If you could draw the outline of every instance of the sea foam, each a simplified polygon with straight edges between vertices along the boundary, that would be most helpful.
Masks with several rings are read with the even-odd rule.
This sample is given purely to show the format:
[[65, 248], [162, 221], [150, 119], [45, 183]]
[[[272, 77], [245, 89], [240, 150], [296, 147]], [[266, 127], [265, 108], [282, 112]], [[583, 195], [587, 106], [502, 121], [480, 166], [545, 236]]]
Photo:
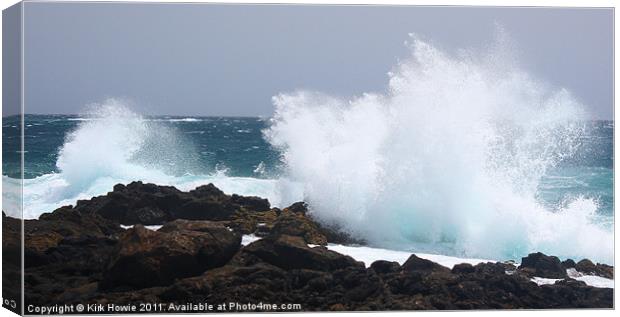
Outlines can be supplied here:
[[186, 191], [211, 182], [228, 194], [236, 193], [242, 195], [266, 197], [274, 206], [285, 207], [304, 198], [300, 186], [285, 179], [264, 179], [245, 177], [229, 177], [224, 168], [213, 168], [201, 165], [194, 145], [172, 126], [146, 118], [132, 111], [123, 101], [110, 99], [98, 104], [94, 104], [83, 114], [76, 128], [66, 136], [64, 144], [59, 150], [56, 164], [59, 172], [23, 180], [23, 213], [20, 200], [22, 181], [3, 176], [3, 209], [9, 216], [22, 216], [27, 219], [38, 218], [43, 212], [50, 212], [64, 205], [74, 205], [79, 199], [87, 199], [110, 192], [114, 185], [120, 183], [126, 184], [133, 181], [141, 181], [164, 185], [171, 185]]
[[[415, 37], [411, 37], [411, 57], [399, 63], [389, 75], [388, 91], [381, 93], [368, 93], [348, 100], [314, 92], [301, 91], [274, 97], [276, 111], [264, 138], [281, 151], [286, 173], [271, 179], [228, 176], [224, 170], [199, 165], [193, 144], [170, 126], [134, 113], [120, 101], [111, 99], [95, 106], [81, 116], [77, 128], [69, 134], [59, 152], [57, 163], [59, 172], [23, 180], [24, 218], [35, 218], [58, 207], [106, 193], [116, 184], [138, 180], [177, 187], [185, 191], [210, 182], [228, 193], [265, 197], [275, 206], [284, 207], [301, 200], [307, 200], [314, 216], [324, 222], [332, 223], [374, 246], [397, 250], [423, 252], [470, 258], [517, 259], [533, 251], [580, 259], [586, 257], [600, 262], [613, 263], [613, 232], [596, 223], [598, 205], [594, 199], [583, 197], [565, 197], [564, 202], [556, 207], [545, 206], [537, 198], [541, 178], [551, 168], [580, 150], [579, 139], [583, 132], [584, 109], [567, 90], [550, 88], [521, 69], [503, 39], [485, 52], [463, 51], [453, 56]], [[11, 216], [20, 214], [21, 181], [3, 176], [4, 211]]]
[[379, 247], [445, 254], [466, 257], [501, 259], [517, 259], [535, 250], [563, 257], [588, 258], [609, 263], [613, 262], [613, 234], [592, 221], [597, 209], [595, 200], [579, 197], [566, 197], [567, 203], [553, 208], [544, 207], [536, 197], [540, 180], [548, 170], [578, 151], [587, 116], [579, 103], [567, 90], [553, 88], [524, 71], [511, 53], [513, 45], [502, 34], [486, 51], [462, 50], [457, 54], [450, 54], [413, 35], [409, 44], [412, 56], [400, 62], [389, 75], [389, 89], [383, 93], [367, 93], [349, 100], [315, 92], [299, 91], [274, 96], [276, 111], [269, 129], [263, 132], [271, 144], [281, 150], [288, 177], [303, 185], [305, 199], [310, 205], [313, 215]]

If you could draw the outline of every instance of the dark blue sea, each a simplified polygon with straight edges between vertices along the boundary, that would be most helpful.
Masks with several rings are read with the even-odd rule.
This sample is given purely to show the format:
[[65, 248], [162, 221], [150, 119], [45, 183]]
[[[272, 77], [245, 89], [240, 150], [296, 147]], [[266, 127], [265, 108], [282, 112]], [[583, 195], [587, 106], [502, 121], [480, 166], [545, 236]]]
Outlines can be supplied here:
[[[275, 206], [283, 206], [302, 199], [326, 208], [316, 196], [317, 188], [303, 182], [305, 175], [300, 178], [286, 166], [296, 160], [303, 159], [303, 150], [300, 156], [285, 156], [288, 149], [267, 136], [272, 123], [268, 118], [248, 117], [210, 117], [144, 116], [114, 113], [98, 117], [67, 115], [26, 115], [24, 119], [25, 148], [24, 159], [24, 217], [34, 218], [57, 207], [111, 191], [113, 184], [138, 180], [173, 185], [186, 190], [211, 181], [227, 192], [268, 197]], [[580, 226], [583, 221], [593, 222], [598, 230], [611, 232], [613, 224], [613, 137], [614, 123], [610, 121], [589, 121], [583, 123], [585, 132], [579, 135], [579, 150], [548, 168], [537, 183], [535, 198], [538, 204], [522, 208], [544, 208], [542, 219], [532, 218], [533, 222], [550, 221], [543, 217], [580, 210], [575, 217], [585, 217], [573, 223], [565, 223], [560, 226]], [[3, 117], [3, 176], [5, 209], [18, 208], [9, 204], [19, 196], [19, 153], [15, 150], [19, 141], [19, 117]], [[335, 169], [331, 181], [340, 181], [338, 188], [346, 188], [351, 182]], [[400, 210], [421, 206], [416, 202], [405, 201], [392, 208]], [[400, 219], [398, 225], [416, 227], [417, 223], [413, 218]], [[514, 246], [517, 253], [529, 250], [527, 244]], [[537, 238], [537, 234], [518, 231], [512, 233]], [[449, 249], [437, 249], [435, 253], [457, 253]], [[395, 242], [394, 248], [406, 249], [410, 246]], [[417, 247], [419, 238], [413, 235], [411, 247]], [[550, 250], [565, 250], [553, 245]], [[338, 153], [332, 152], [329, 157], [337, 157]], [[416, 187], [418, 194], [424, 188]], [[317, 166], [324, 163], [316, 159]], [[394, 221], [387, 216], [384, 221]], [[353, 171], [356, 165], [350, 161]], [[331, 183], [325, 188], [334, 188]]]

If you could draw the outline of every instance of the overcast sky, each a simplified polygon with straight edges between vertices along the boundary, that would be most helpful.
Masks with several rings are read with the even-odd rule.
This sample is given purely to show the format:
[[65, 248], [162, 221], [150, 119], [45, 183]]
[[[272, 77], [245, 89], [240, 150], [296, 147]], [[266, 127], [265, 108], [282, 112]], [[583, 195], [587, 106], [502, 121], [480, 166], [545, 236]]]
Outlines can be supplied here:
[[26, 113], [79, 113], [87, 104], [114, 97], [132, 100], [134, 108], [147, 114], [200, 115], [272, 115], [271, 97], [279, 93], [300, 89], [316, 90], [341, 96], [359, 95], [364, 92], [383, 92], [387, 86], [387, 74], [399, 59], [405, 58], [410, 54], [403, 43], [413, 31], [447, 50], [489, 45], [493, 39], [496, 22], [502, 24], [519, 48], [520, 62], [530, 73], [554, 86], [567, 88], [599, 118], [611, 118], [613, 107], [613, 10], [605, 9], [434, 7], [220, 5], [192, 4], [25, 3], [25, 55]]

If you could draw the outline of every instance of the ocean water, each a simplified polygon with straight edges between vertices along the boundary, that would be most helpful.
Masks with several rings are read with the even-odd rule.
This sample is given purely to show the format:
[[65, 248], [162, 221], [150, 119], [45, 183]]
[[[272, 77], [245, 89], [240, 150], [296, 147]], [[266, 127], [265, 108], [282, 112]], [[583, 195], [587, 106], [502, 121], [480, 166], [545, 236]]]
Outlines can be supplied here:
[[[274, 206], [284, 206], [303, 199], [302, 188], [298, 188], [286, 179], [278, 179], [282, 169], [279, 154], [261, 135], [267, 124], [263, 118], [221, 117], [180, 117], [166, 116], [142, 117], [123, 106], [113, 103], [100, 108], [96, 112], [83, 115], [25, 115], [24, 216], [24, 218], [37, 218], [42, 212], [49, 212], [63, 205], [74, 204], [79, 199], [86, 199], [109, 192], [115, 184], [138, 180], [166, 185], [173, 185], [183, 190], [189, 190], [212, 181], [227, 192], [268, 197]], [[18, 206], [13, 206], [19, 193], [19, 151], [4, 151], [3, 156], [4, 209], [18, 210]], [[15, 148], [19, 147], [19, 116], [3, 117], [4, 148]]]
[[[73, 115], [25, 115], [26, 152], [25, 157], [25, 216], [30, 219], [65, 204], [74, 204], [76, 200], [106, 193], [118, 182], [141, 180], [174, 185], [187, 189], [209, 182], [214, 182], [228, 192], [269, 197], [277, 205], [282, 206], [304, 199], [303, 184], [284, 179], [286, 172], [281, 153], [267, 142], [263, 134], [270, 126], [270, 121], [262, 118], [221, 117], [182, 117], [160, 116], [137, 119], [146, 127], [148, 138], [139, 142], [137, 151], [128, 145], [123, 133], [109, 130], [108, 118], [92, 118]], [[596, 203], [595, 222], [604, 230], [613, 230], [613, 121], [589, 121], [584, 123], [586, 133], [580, 137], [584, 151], [560, 163], [540, 179], [536, 198], [552, 213], [560, 213], [572, 199], [591, 199]], [[4, 187], [9, 190], [19, 176], [18, 153], [4, 153], [3, 162]], [[3, 132], [7, 145], [18, 140], [18, 117], [3, 118]], [[87, 140], [91, 144], [80, 147], [81, 137], [105, 138], [111, 144], [98, 149], [99, 141]], [[161, 130], [170, 135], [166, 141], [161, 139]]]
[[[161, 169], [172, 175], [179, 176], [186, 174], [202, 174], [209, 173], [219, 168], [226, 169], [228, 176], [257, 177], [278, 172], [279, 155], [262, 136], [262, 130], [267, 128], [266, 120], [258, 117], [187, 117], [155, 116], [140, 118], [140, 127], [125, 127], [140, 130], [144, 128], [149, 130], [145, 139], [138, 141], [142, 150], [134, 152], [129, 160], [142, 164], [152, 164], [155, 169]], [[72, 138], [72, 133], [82, 125], [81, 133], [86, 133], [85, 126], [91, 121], [106, 121], [106, 119], [83, 117], [75, 115], [25, 115], [25, 146], [27, 151], [24, 170], [25, 178], [31, 179], [53, 173], [60, 173], [59, 154], [66, 141], [81, 141]], [[19, 117], [14, 116], [3, 119], [3, 134], [9, 138], [9, 142], [19, 142]], [[19, 176], [18, 152], [8, 153], [3, 165], [4, 174], [14, 178]], [[102, 131], [92, 131], [102, 138], [112, 136]], [[155, 153], [161, 154], [156, 158], [144, 157]], [[116, 152], [108, 154], [122, 156], [125, 154]], [[90, 146], [86, 146], [82, 151], [88, 151]], [[85, 140], [90, 143], [95, 140]]]
[[[585, 108], [566, 90], [548, 85], [524, 71], [501, 43], [485, 52], [464, 52], [452, 56], [412, 36], [411, 57], [400, 61], [390, 73], [387, 91], [364, 94], [347, 99], [304, 90], [274, 96], [274, 115], [268, 118], [169, 116], [146, 116], [136, 113], [114, 98], [92, 106], [80, 115], [25, 115], [24, 218], [35, 218], [44, 212], [110, 191], [115, 184], [137, 180], [176, 186], [184, 191], [211, 182], [226, 192], [267, 197], [274, 206], [284, 207], [301, 199], [309, 203], [313, 216], [367, 241], [371, 247], [462, 257], [503, 260], [516, 259], [535, 251], [576, 259], [586, 258], [613, 264], [613, 121], [590, 120]], [[3, 152], [3, 208], [9, 215], [18, 210], [19, 176], [18, 152]], [[6, 117], [2, 120], [4, 149], [14, 148], [19, 136], [18, 117]]]

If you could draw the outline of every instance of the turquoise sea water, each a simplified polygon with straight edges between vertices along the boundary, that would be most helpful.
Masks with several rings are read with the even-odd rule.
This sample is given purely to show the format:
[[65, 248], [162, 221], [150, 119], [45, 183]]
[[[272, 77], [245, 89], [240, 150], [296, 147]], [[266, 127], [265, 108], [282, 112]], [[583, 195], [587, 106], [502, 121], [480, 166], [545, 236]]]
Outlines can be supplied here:
[[[176, 153], [169, 152], [159, 159], [172, 161], [176, 159], [184, 163], [178, 170], [171, 169], [178, 175], [189, 174], [210, 174], [217, 168], [227, 169], [230, 176], [255, 177], [259, 178], [274, 177], [281, 173], [280, 153], [264, 140], [262, 131], [268, 127], [268, 121], [262, 118], [234, 117], [179, 117], [161, 116], [146, 119], [172, 129], [183, 137], [187, 147], [186, 152]], [[600, 205], [599, 211], [601, 215], [609, 216], [613, 215], [613, 135], [614, 123], [610, 121], [595, 121], [587, 123], [587, 132], [582, 138], [582, 149], [573, 157], [567, 158], [545, 176], [539, 184], [539, 198], [550, 206], [561, 204], [567, 196], [582, 196], [596, 198]], [[69, 115], [26, 115], [25, 120], [25, 145], [26, 149], [24, 177], [30, 179], [48, 174], [60, 172], [56, 164], [58, 159], [59, 151], [71, 131], [75, 130], [79, 123], [87, 119]], [[14, 148], [11, 144], [17, 142], [19, 133], [17, 117], [3, 118], [3, 135], [8, 148]], [[19, 156], [14, 152], [3, 153], [3, 174], [13, 178], [19, 177]], [[146, 152], [135, 156], [151, 154]], [[109, 153], [109, 155], [119, 155], [119, 153]]]
[[[288, 179], [286, 164], [281, 149], [271, 145], [264, 133], [270, 126], [270, 119], [241, 117], [175, 117], [171, 116], [139, 117], [128, 120], [112, 117], [96, 118], [67, 115], [25, 115], [24, 217], [34, 218], [57, 207], [105, 193], [115, 184], [139, 180], [171, 185], [187, 190], [204, 183], [213, 182], [227, 192], [267, 197], [275, 206], [283, 206], [307, 198], [307, 186]], [[550, 213], [561, 213], [571, 202], [585, 200], [596, 202], [595, 222], [602, 230], [613, 231], [613, 135], [614, 123], [610, 121], [584, 121], [585, 132], [579, 136], [579, 150], [547, 170], [537, 186], [536, 199]], [[17, 151], [4, 151], [2, 164], [5, 204], [19, 185], [19, 156]], [[413, 231], [411, 244], [394, 244], [394, 248], [405, 249], [415, 248], [427, 252], [465, 256], [477, 255], [491, 257], [496, 253], [450, 251], [454, 248], [420, 246], [418, 238]], [[2, 120], [4, 149], [15, 149], [19, 138], [19, 117], [6, 117]], [[496, 256], [510, 257], [530, 252], [526, 242], [519, 242]], [[402, 218], [394, 224], [395, 228], [406, 226], [415, 232], [421, 218]], [[420, 205], [414, 201], [410, 207], [405, 201], [390, 207], [400, 211]], [[561, 255], [566, 248], [553, 243], [548, 251]], [[431, 214], [421, 220], [433, 222]], [[453, 245], [455, 238], [450, 236], [447, 243]], [[583, 220], [570, 220], [572, 226]], [[392, 219], [387, 216], [382, 221]]]
[[[216, 165], [226, 166], [231, 171], [229, 175], [255, 177], [254, 169], [262, 162], [270, 172], [277, 168], [279, 155], [263, 138], [261, 131], [266, 128], [266, 121], [260, 118], [236, 117], [178, 117], [162, 116], [145, 119], [150, 120], [160, 128], [171, 128], [187, 146], [185, 153], [169, 153], [159, 159], [166, 160], [177, 159], [184, 162], [184, 168], [190, 168], [177, 173], [207, 173], [215, 169]], [[60, 149], [71, 131], [75, 130], [80, 123], [90, 119], [67, 115], [25, 115], [25, 145], [26, 149], [24, 178], [33, 178], [47, 174], [60, 172], [56, 165]], [[6, 143], [17, 142], [19, 133], [18, 124], [18, 117], [3, 118], [3, 131]], [[19, 170], [17, 153], [6, 153], [3, 162], [3, 175], [16, 176]], [[162, 140], [145, 140], [155, 145]], [[122, 153], [109, 153], [109, 155], [119, 155]]]

